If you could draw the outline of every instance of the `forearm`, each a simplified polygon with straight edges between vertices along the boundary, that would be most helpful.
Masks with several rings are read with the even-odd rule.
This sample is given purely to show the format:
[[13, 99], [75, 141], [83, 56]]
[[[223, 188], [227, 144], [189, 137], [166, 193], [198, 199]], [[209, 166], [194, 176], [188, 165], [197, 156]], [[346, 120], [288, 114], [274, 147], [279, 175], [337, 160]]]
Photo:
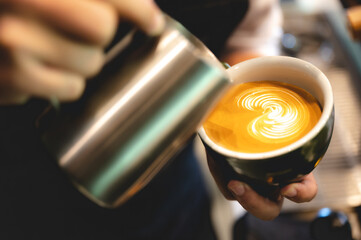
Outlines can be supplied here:
[[249, 10], [244, 20], [239, 25], [228, 40], [224, 52], [221, 57], [221, 60], [233, 65], [244, 60], [258, 56], [269, 55], [279, 55], [280, 52], [279, 47], [279, 42], [282, 35], [282, 13], [278, 0], [271, 0], [267, 1], [259, 0], [252, 0], [250, 3]]

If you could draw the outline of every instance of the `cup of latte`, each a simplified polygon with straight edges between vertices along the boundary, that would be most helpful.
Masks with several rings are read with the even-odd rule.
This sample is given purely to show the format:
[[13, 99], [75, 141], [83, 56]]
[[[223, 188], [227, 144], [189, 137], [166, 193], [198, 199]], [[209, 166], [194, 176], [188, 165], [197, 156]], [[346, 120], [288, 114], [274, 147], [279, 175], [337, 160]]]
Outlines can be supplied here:
[[327, 77], [317, 68], [311, 64], [299, 59], [282, 56], [267, 56], [244, 61], [233, 66], [227, 70], [233, 83], [229, 89], [206, 119], [199, 131], [199, 134], [208, 154], [226, 173], [228, 180], [238, 179], [246, 182], [261, 194], [269, 194], [269, 190], [276, 189], [292, 182], [297, 181], [310, 172], [319, 164], [329, 145], [333, 131], [334, 119], [334, 107], [332, 89]]

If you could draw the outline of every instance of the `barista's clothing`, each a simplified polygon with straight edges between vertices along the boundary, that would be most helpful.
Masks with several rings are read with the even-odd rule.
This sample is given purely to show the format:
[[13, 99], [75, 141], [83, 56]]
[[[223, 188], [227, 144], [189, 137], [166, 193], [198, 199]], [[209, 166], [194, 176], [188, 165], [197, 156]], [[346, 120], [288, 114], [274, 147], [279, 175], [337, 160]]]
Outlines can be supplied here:
[[162, 10], [184, 25], [187, 29], [201, 40], [211, 51], [217, 55], [220, 53], [226, 42], [232, 33], [240, 23], [242, 19], [245, 15], [248, 9], [248, 1], [242, 0], [174, 0], [169, 5], [169, 0], [156, 0]]
[[[41, 143], [34, 123], [37, 116], [44, 106], [43, 102], [35, 100], [23, 106], [0, 107], [0, 239], [9, 240], [30, 240], [34, 239], [39, 240], [106, 239], [104, 240], [119, 239], [126, 240], [155, 239], [159, 240], [186, 239], [215, 239], [209, 215], [209, 198], [201, 172], [192, 152], [190, 145], [165, 167], [149, 184], [125, 204], [116, 209], [106, 209], [96, 205], [76, 190], [56, 164], [47, 154]], [[185, 25], [192, 33], [200, 38], [213, 52], [218, 53], [233, 29], [241, 20], [248, 6], [248, 1], [236, 0], [177, 0], [171, 1], [159, 0], [158, 3], [164, 11]]]
[[[1, 192], [0, 204], [0, 239], [9, 240], [41, 240], [104, 239], [108, 240], [115, 239], [214, 239], [209, 216], [209, 200], [199, 168], [190, 149], [183, 151], [180, 156], [162, 171], [152, 182], [133, 198], [117, 209], [108, 209], [100, 207], [90, 201], [74, 188], [52, 159], [48, 157], [39, 140], [35, 138], [36, 134], [32, 125], [34, 116], [25, 115], [27, 109], [34, 110], [30, 103], [25, 106], [7, 109], [6, 115], [1, 114], [1, 132], [6, 134], [1, 134], [0, 188]], [[20, 118], [9, 118], [16, 116]]]

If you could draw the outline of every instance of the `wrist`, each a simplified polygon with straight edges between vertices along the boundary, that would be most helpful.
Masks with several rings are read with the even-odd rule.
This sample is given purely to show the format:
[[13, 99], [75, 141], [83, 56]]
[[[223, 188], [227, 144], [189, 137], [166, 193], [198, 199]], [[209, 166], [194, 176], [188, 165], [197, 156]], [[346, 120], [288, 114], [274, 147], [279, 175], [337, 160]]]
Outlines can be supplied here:
[[240, 62], [254, 58], [258, 57], [263, 56], [263, 54], [253, 51], [234, 51], [236, 52], [229, 53], [225, 55], [221, 58], [222, 61], [227, 63], [231, 66], [232, 66]]

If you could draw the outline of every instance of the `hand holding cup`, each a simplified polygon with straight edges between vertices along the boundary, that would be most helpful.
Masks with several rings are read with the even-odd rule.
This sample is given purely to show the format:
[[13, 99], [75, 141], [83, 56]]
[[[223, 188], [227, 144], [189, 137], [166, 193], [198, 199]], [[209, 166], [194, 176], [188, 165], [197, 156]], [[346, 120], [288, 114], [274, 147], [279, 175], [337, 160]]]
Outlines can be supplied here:
[[[276, 57], [262, 57], [246, 61], [235, 65], [227, 70], [235, 85], [252, 82], [259, 84], [276, 81], [302, 89], [314, 97], [320, 112], [312, 126], [303, 134], [294, 139], [277, 146], [280, 141], [271, 137], [267, 145], [267, 139], [249, 151], [242, 145], [251, 144], [252, 137], [247, 136], [245, 141], [239, 145], [241, 150], [237, 150], [237, 146], [233, 148], [211, 135], [218, 135], [206, 130], [208, 119], [198, 133], [201, 137], [209, 156], [211, 171], [218, 167], [218, 172], [223, 172], [221, 178], [224, 185], [231, 184], [233, 180], [239, 180], [248, 184], [261, 195], [271, 199], [280, 206], [281, 204], [279, 196], [286, 193], [292, 198], [293, 187], [304, 187], [307, 182], [315, 181], [311, 173], [325, 154], [331, 139], [334, 120], [334, 111], [332, 91], [331, 86], [327, 78], [321, 71], [311, 64], [302, 60], [288, 57], [274, 56]], [[268, 94], [266, 98], [257, 100], [259, 105], [268, 104], [272, 97]], [[269, 107], [274, 110], [273, 116], [280, 114], [279, 104]], [[293, 126], [291, 118], [283, 122], [284, 126], [278, 126], [278, 130], [286, 126]], [[240, 94], [235, 94], [232, 99], [239, 104]], [[246, 138], [238, 130], [231, 133], [239, 136], [235, 137]], [[301, 202], [310, 198], [298, 198], [294, 196], [294, 201]], [[291, 100], [287, 100], [283, 104], [288, 107], [293, 104]], [[297, 115], [285, 111], [284, 116], [290, 114], [297, 119]], [[239, 126], [247, 130], [247, 124], [243, 122]], [[253, 123], [253, 130], [257, 129], [260, 123]], [[298, 117], [304, 118], [306, 114], [302, 112]], [[228, 121], [231, 116], [227, 116], [222, 122]], [[252, 90], [250, 95], [255, 95], [256, 91]], [[230, 128], [237, 128], [233, 122]], [[272, 119], [265, 119], [269, 124]], [[269, 125], [267, 130], [273, 129]], [[231, 138], [230, 143], [236, 141]], [[209, 119], [213, 117], [214, 111]], [[311, 113], [311, 117], [316, 114]], [[230, 91], [234, 91], [233, 87]]]

